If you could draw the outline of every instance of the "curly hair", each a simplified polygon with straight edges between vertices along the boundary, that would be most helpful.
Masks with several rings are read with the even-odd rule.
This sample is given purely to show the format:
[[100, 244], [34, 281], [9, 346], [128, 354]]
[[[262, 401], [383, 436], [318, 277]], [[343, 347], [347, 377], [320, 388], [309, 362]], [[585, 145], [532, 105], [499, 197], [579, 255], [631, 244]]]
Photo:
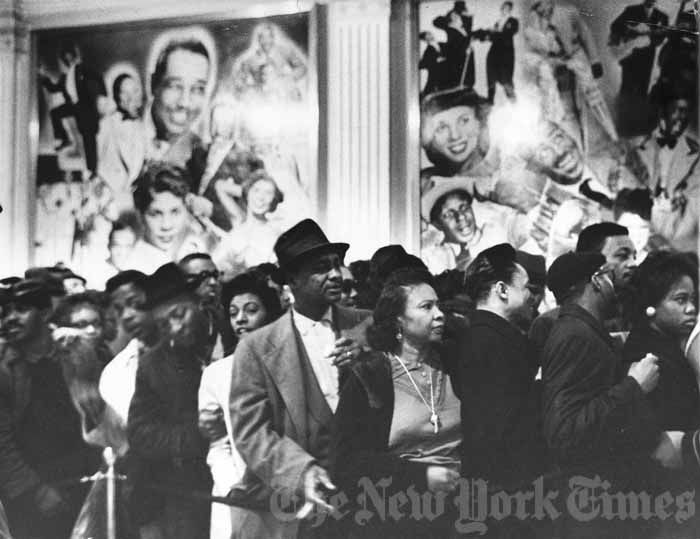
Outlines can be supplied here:
[[279, 188], [276, 181], [263, 169], [259, 169], [252, 172], [243, 185], [242, 189], [243, 193], [243, 198], [247, 206], [248, 198], [248, 194], [254, 185], [261, 181], [266, 181], [272, 185], [274, 189], [274, 194], [273, 199], [270, 204], [269, 212], [274, 212], [279, 204], [284, 201], [284, 194]]
[[373, 314], [373, 323], [367, 329], [366, 335], [368, 343], [374, 350], [384, 352], [392, 352], [396, 350], [399, 344], [396, 336], [399, 328], [398, 319], [405, 311], [408, 296], [412, 288], [421, 284], [427, 284], [433, 287], [433, 278], [431, 274], [423, 269], [407, 268], [395, 271], [384, 286], [374, 309]]
[[142, 170], [139, 176], [133, 183], [133, 195], [134, 205], [139, 212], [144, 214], [154, 199], [154, 194], [164, 192], [170, 192], [175, 196], [184, 200], [186, 196], [190, 191], [191, 180], [188, 172], [182, 168], [165, 163], [153, 163]]
[[265, 323], [271, 322], [277, 319], [282, 313], [282, 309], [279, 297], [277, 291], [269, 286], [266, 281], [259, 274], [251, 272], [247, 272], [238, 275], [228, 282], [224, 284], [221, 296], [221, 302], [226, 314], [228, 312], [231, 302], [235, 296], [247, 293], [255, 295], [260, 299], [267, 313]]
[[663, 299], [677, 281], [685, 276], [690, 277], [695, 287], [695, 296], [694, 301], [697, 306], [698, 268], [697, 256], [693, 254], [668, 251], [657, 251], [649, 254], [636, 270], [623, 292], [622, 302], [624, 317], [635, 327], [644, 327], [649, 323], [646, 314], [647, 306], [656, 307]]

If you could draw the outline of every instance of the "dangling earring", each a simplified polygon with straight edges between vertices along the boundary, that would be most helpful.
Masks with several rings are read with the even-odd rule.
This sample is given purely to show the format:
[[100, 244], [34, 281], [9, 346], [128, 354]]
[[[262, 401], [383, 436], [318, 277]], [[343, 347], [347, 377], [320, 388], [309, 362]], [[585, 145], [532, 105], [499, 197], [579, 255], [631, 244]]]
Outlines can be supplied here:
[[172, 337], [169, 342], [170, 348], [174, 348], [174, 340]]
[[399, 330], [398, 328], [396, 336], [397, 341], [401, 342], [403, 338], [403, 336], [401, 328], [399, 326]]
[[648, 306], [645, 311], [646, 316], [649, 318], [653, 317], [656, 313], [656, 309], [652, 306]]

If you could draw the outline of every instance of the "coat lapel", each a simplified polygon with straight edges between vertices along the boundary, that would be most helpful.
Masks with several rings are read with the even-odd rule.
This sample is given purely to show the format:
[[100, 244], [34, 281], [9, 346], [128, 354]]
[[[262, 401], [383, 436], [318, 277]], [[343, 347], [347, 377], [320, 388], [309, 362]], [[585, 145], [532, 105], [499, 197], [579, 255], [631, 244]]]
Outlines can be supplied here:
[[305, 439], [308, 434], [307, 430], [306, 403], [306, 391], [300, 357], [296, 343], [296, 333], [294, 329], [291, 312], [287, 312], [276, 324], [276, 330], [268, 336], [271, 346], [270, 353], [264, 357], [264, 361], [270, 374], [274, 381], [278, 391], [285, 404], [290, 417], [298, 432]]

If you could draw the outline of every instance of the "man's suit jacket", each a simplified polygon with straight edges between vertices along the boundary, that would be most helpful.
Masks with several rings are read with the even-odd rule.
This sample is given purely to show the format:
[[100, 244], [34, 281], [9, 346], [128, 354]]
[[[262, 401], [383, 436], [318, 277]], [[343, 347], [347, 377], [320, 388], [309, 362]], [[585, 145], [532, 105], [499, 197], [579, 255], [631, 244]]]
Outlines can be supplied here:
[[[241, 525], [235, 537], [256, 538], [261, 537], [286, 539], [297, 536], [299, 521], [289, 519], [282, 521], [270, 512], [270, 502], [273, 491], [291, 493], [298, 492], [303, 472], [312, 462], [327, 466], [330, 438], [330, 425], [333, 415], [322, 393], [314, 375], [302, 341], [293, 322], [292, 315], [289, 311], [275, 322], [258, 330], [239, 343], [234, 355], [230, 402], [233, 436], [236, 446], [247, 466], [246, 474], [232, 492], [232, 497], [259, 504], [256, 510], [233, 509]], [[344, 335], [355, 336], [351, 330], [370, 314], [366, 311], [334, 307], [335, 330]]]
[[[700, 183], [700, 169], [698, 165], [700, 143], [686, 132], [680, 136], [674, 149], [666, 185], [669, 195], [684, 181], [691, 187], [696, 184]], [[633, 144], [647, 169], [648, 177], [639, 179], [653, 191], [654, 191], [660, 179], [660, 163], [659, 159], [660, 147], [655, 138], [656, 132], [651, 135], [633, 140]]]
[[76, 66], [75, 71], [75, 82], [78, 100], [76, 104], [76, 117], [81, 131], [97, 132], [99, 123], [98, 102], [99, 97], [107, 95], [105, 84], [100, 74], [89, 68], [87, 68], [81, 63]]

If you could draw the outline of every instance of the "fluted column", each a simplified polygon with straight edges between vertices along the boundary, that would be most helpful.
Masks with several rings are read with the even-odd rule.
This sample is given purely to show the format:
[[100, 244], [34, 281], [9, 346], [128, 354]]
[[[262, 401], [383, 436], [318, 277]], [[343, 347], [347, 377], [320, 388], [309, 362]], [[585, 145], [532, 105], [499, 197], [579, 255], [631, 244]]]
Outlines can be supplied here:
[[30, 66], [29, 55], [30, 45], [29, 32], [23, 21], [21, 7], [15, 0], [0, 0], [0, 119], [0, 204], [4, 207], [0, 217], [0, 276], [20, 273], [29, 265], [32, 233], [34, 190], [33, 182], [26, 180], [29, 176], [29, 124]]
[[351, 246], [347, 260], [369, 257], [376, 248], [390, 242], [390, 175], [389, 113], [390, 109], [389, 38], [390, 6], [389, 0], [338, 0], [327, 3], [327, 17], [320, 23], [325, 25], [326, 55], [321, 55], [320, 61], [326, 63], [320, 70], [327, 73], [325, 108], [321, 115], [321, 135], [326, 137], [321, 144], [325, 149], [325, 163], [321, 160], [320, 181], [325, 181], [325, 224], [331, 239], [347, 241]]

